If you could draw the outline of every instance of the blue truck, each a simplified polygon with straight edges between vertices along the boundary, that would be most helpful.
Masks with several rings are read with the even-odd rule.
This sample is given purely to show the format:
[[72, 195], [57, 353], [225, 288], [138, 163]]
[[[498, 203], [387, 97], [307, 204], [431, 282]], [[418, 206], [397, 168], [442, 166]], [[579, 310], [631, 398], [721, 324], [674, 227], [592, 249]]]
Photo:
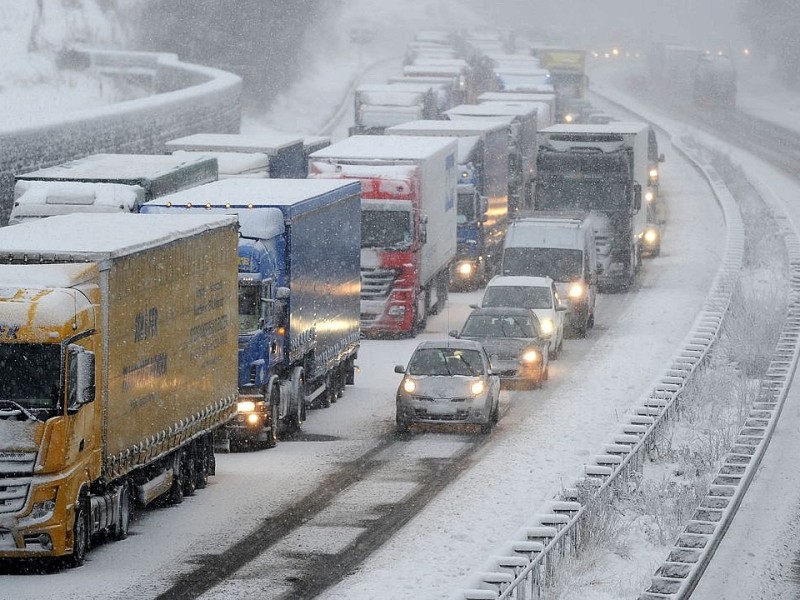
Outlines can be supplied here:
[[426, 120], [414, 121], [387, 128], [386, 134], [401, 135], [454, 137], [458, 139], [458, 198], [457, 221], [457, 252], [451, 276], [451, 284], [454, 289], [472, 289], [484, 283], [499, 271], [504, 240], [508, 222], [508, 187], [509, 124], [495, 119], [472, 119], [468, 120]]
[[[330, 406], [354, 380], [355, 363], [360, 343], [360, 243], [361, 231], [360, 182], [350, 180], [226, 179], [145, 203], [142, 213], [218, 213], [236, 215], [239, 220], [239, 394], [238, 415], [226, 429], [230, 446], [274, 446], [279, 436], [299, 428], [309, 408]], [[194, 298], [194, 310], [203, 310], [203, 298]]]

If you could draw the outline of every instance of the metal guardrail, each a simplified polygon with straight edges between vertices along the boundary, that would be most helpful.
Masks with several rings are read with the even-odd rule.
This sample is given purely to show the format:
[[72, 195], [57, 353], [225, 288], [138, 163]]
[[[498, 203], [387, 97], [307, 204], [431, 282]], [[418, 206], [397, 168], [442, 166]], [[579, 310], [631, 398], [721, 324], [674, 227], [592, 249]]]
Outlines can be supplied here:
[[600, 454], [584, 467], [585, 476], [561, 494], [562, 499], [546, 503], [541, 513], [534, 516], [532, 525], [521, 529], [519, 539], [509, 542], [470, 580], [468, 589], [461, 590], [455, 597], [459, 600], [537, 599], [541, 597], [544, 587], [550, 582], [558, 559], [580, 547], [591, 534], [587, 522], [590, 511], [615, 493], [624, 480], [638, 472], [658, 430], [674, 411], [676, 401], [689, 379], [704, 360], [718, 336], [735, 288], [744, 255], [744, 229], [741, 217], [734, 200], [715, 170], [702, 164], [687, 147], [673, 140], [673, 145], [705, 176], [723, 213], [727, 229], [724, 256], [703, 306], [689, 333], [664, 372], [641, 402], [635, 406]]
[[786, 316], [773, 357], [759, 387], [758, 395], [734, 444], [697, 510], [672, 548], [667, 559], [657, 570], [647, 590], [639, 596], [640, 600], [686, 600], [694, 590], [732, 521], [767, 449], [782, 409], [798, 360], [800, 349], [800, 240], [793, 224], [772, 192], [759, 180], [750, 178], [750, 182], [765, 202], [773, 208], [775, 219], [786, 246], [790, 275], [790, 289]]

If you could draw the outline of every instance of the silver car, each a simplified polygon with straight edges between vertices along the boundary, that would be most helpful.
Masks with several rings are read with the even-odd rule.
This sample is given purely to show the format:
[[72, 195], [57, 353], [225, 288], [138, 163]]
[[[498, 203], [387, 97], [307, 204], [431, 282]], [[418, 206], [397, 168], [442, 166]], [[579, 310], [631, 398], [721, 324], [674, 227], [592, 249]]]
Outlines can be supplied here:
[[447, 423], [457, 425], [478, 425], [483, 433], [488, 433], [498, 420], [500, 384], [499, 378], [492, 373], [488, 356], [480, 343], [467, 340], [423, 341], [415, 350], [407, 366], [397, 365], [394, 372], [404, 374], [396, 395], [396, 423], [398, 432], [406, 432], [412, 423]]

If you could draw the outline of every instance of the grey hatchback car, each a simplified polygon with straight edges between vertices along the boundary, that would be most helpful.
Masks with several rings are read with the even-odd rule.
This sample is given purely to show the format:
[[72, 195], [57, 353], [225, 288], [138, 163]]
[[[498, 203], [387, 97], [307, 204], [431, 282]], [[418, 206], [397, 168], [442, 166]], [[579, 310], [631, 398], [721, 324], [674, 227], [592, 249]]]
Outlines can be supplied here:
[[488, 433], [498, 418], [500, 386], [499, 379], [492, 371], [488, 355], [480, 343], [467, 340], [424, 341], [415, 349], [407, 366], [397, 365], [394, 372], [405, 374], [396, 393], [396, 424], [398, 432], [406, 432], [412, 423], [447, 423], [457, 425], [478, 425], [483, 433]]

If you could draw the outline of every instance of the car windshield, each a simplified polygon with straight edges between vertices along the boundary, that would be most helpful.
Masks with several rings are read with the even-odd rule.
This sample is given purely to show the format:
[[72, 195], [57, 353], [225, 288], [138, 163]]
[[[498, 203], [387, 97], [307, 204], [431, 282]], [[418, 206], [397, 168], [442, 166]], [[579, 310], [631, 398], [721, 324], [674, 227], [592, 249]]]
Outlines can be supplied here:
[[484, 374], [484, 366], [479, 351], [475, 350], [447, 348], [424, 348], [416, 351], [409, 362], [407, 372], [412, 375], [445, 376], [461, 375], [466, 376], [478, 376]]
[[488, 286], [485, 291], [482, 302], [482, 307], [514, 307], [532, 309], [553, 309], [552, 289], [545, 286]]
[[582, 277], [582, 251], [573, 249], [518, 247], [508, 247], [503, 253], [502, 272], [507, 275], [515, 275], [541, 277], [549, 277], [555, 281], [564, 282]]
[[238, 299], [239, 325], [240, 333], [249, 333], [259, 329], [260, 313], [260, 286], [256, 285], [248, 285], [240, 283]]
[[462, 224], [476, 221], [475, 194], [472, 192], [467, 193], [458, 193], [457, 214], [457, 223]]
[[0, 401], [9, 400], [26, 409], [56, 409], [61, 395], [61, 347], [57, 344], [1, 344], [0, 349]]
[[517, 315], [472, 315], [467, 319], [461, 333], [461, 337], [476, 338], [531, 338], [536, 337], [536, 328], [532, 317]]

